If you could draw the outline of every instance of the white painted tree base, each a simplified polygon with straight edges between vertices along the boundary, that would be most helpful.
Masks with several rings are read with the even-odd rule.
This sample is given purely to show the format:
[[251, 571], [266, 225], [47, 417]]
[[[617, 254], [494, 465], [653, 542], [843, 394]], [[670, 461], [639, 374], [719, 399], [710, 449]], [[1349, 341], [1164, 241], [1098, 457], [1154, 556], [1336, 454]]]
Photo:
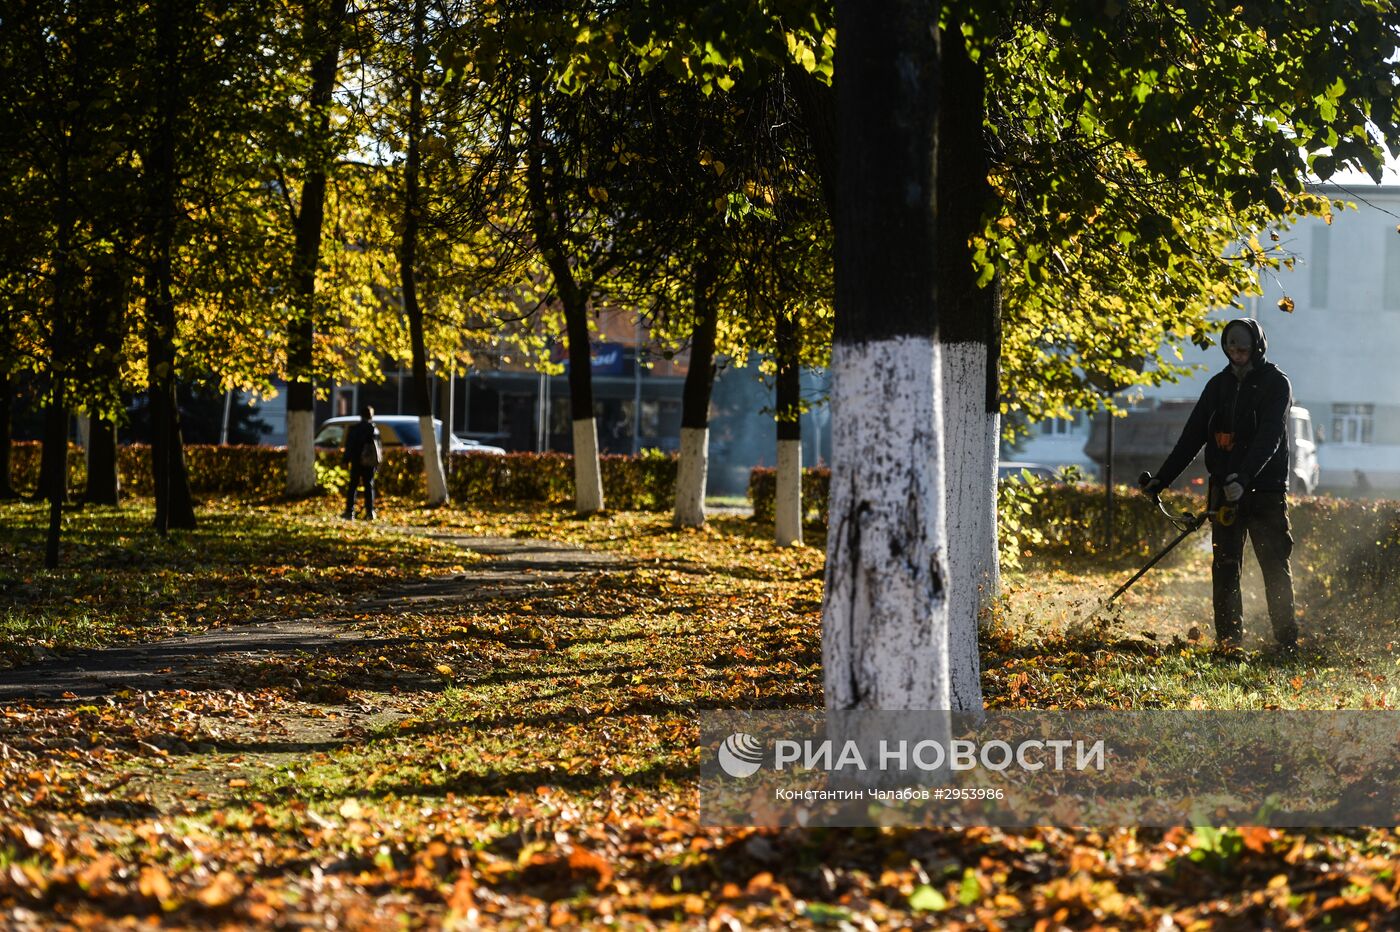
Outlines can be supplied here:
[[286, 493], [290, 496], [305, 496], [313, 494], [316, 490], [315, 449], [314, 445], [315, 431], [314, 412], [306, 410], [287, 410], [287, 423]]
[[704, 501], [707, 480], [709, 428], [681, 428], [674, 517], [673, 522], [676, 527], [700, 527], [705, 524], [706, 514]]
[[777, 463], [775, 509], [775, 539], [778, 546], [797, 546], [803, 544], [802, 511], [802, 461], [800, 440], [785, 439], [777, 441]]
[[595, 418], [573, 420], [572, 427], [576, 492], [576, 512], [580, 515], [591, 515], [603, 510], [604, 503]]
[[987, 347], [983, 343], [942, 344], [943, 408], [945, 467], [945, 512], [947, 523], [949, 578], [949, 642], [951, 710], [965, 712], [983, 709], [978, 648], [979, 613], [994, 599], [997, 570], [996, 529], [996, 470], [999, 418], [986, 412]]
[[949, 701], [948, 612], [938, 344], [928, 337], [902, 337], [856, 345], [837, 343], [833, 349], [832, 467], [828, 547], [823, 614], [823, 652], [827, 709], [947, 710]]
[[448, 503], [449, 497], [443, 461], [439, 451], [440, 441], [431, 416], [420, 416], [418, 420], [422, 441], [422, 454], [428, 507], [439, 507]]

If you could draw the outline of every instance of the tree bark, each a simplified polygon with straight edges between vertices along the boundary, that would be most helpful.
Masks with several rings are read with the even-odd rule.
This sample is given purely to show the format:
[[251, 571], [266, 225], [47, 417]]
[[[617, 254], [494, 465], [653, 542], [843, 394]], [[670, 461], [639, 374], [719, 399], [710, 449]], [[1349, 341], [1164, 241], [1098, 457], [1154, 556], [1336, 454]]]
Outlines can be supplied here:
[[346, 0], [304, 0], [305, 30], [314, 53], [309, 98], [309, 141], [312, 148], [307, 155], [307, 167], [294, 224], [295, 237], [292, 282], [295, 317], [288, 327], [288, 413], [286, 494], [293, 496], [311, 495], [316, 490], [313, 358], [316, 283], [323, 233], [328, 174], [331, 105], [337, 78]]
[[90, 422], [87, 458], [87, 480], [83, 501], [90, 504], [117, 505], [120, 499], [120, 486], [116, 426], [110, 418], [94, 417]]
[[839, 142], [836, 118], [836, 93], [834, 87], [824, 84], [811, 73], [796, 64], [790, 63], [785, 67], [785, 77], [797, 103], [815, 159], [825, 201], [831, 216], [835, 217]]
[[540, 95], [537, 89], [531, 102], [531, 136], [527, 166], [527, 184], [531, 205], [532, 223], [539, 249], [551, 272], [565, 313], [566, 345], [569, 357], [569, 381], [576, 491], [576, 513], [586, 516], [602, 511], [604, 506], [591, 381], [591, 348], [587, 315], [590, 291], [578, 281], [569, 263], [557, 225], [559, 221], [557, 205], [551, 203], [546, 175], [543, 111]]
[[838, 0], [837, 90], [840, 137], [836, 224], [836, 310], [833, 353], [832, 472], [823, 625], [825, 697], [828, 710], [947, 710], [949, 703], [947, 571], [944, 519], [940, 365], [936, 292], [935, 150], [939, 94], [938, 5], [928, 0]]
[[448, 494], [442, 461], [438, 451], [439, 440], [432, 424], [432, 393], [428, 370], [423, 315], [416, 288], [416, 266], [421, 203], [421, 165], [420, 136], [423, 130], [422, 77], [420, 61], [424, 44], [425, 0], [416, 0], [414, 10], [409, 116], [407, 131], [403, 232], [400, 254], [401, 286], [405, 313], [409, 322], [412, 355], [413, 401], [419, 420], [428, 504], [435, 507], [447, 504]]
[[981, 231], [995, 196], [988, 181], [989, 161], [984, 143], [986, 79], [982, 67], [970, 57], [959, 23], [953, 22], [943, 35], [944, 101], [940, 111], [939, 140], [956, 140], [959, 144], [942, 144], [938, 151], [938, 277], [943, 368], [946, 483], [949, 559], [949, 637], [952, 710], [966, 712], [983, 709], [978, 646], [979, 620], [995, 598], [999, 581], [996, 514], [997, 462], [1000, 429], [997, 372], [999, 292], [994, 283], [979, 288], [970, 240]]
[[13, 374], [4, 371], [0, 376], [0, 500], [14, 500], [20, 496], [12, 483], [12, 422], [15, 392]]
[[776, 351], [775, 410], [778, 467], [775, 503], [775, 539], [778, 546], [797, 546], [803, 543], [802, 512], [801, 402], [800, 393], [800, 334], [794, 313], [779, 310], [776, 321], [775, 344]]
[[98, 341], [94, 349], [94, 371], [100, 380], [89, 400], [89, 425], [87, 443], [87, 476], [84, 503], [118, 505], [120, 498], [120, 483], [118, 471], [117, 430], [114, 411], [120, 382], [126, 311], [130, 283], [129, 266], [117, 256], [108, 256], [94, 266], [88, 299]]
[[152, 428], [152, 465], [156, 500], [154, 526], [162, 536], [171, 528], [193, 529], [196, 525], [192, 494], [183, 453], [175, 367], [176, 355], [174, 341], [177, 328], [173, 292], [173, 257], [176, 219], [176, 123], [184, 108], [180, 47], [179, 0], [161, 0], [156, 9], [158, 80], [156, 122], [146, 168], [149, 203], [149, 240], [146, 272], [148, 377]]
[[67, 494], [68, 440], [67, 434], [68, 414], [61, 380], [56, 380], [49, 402], [45, 410], [43, 443], [44, 449], [38, 486], [49, 505], [49, 520], [46, 535], [45, 568], [56, 569], [59, 565], [62, 510]]
[[718, 315], [713, 292], [717, 271], [713, 262], [703, 259], [696, 266], [692, 303], [694, 315], [690, 345], [690, 361], [683, 387], [680, 453], [673, 524], [678, 527], [702, 527], [707, 519], [704, 505], [708, 468], [708, 416], [716, 370], [715, 355]]

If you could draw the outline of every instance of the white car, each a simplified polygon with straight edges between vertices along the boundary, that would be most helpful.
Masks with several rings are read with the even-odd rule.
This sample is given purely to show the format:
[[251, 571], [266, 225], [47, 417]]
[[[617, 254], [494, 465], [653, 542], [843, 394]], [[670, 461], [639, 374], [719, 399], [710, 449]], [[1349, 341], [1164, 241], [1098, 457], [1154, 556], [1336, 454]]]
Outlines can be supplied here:
[[1320, 469], [1317, 454], [1317, 438], [1308, 409], [1295, 405], [1290, 407], [1288, 418], [1288, 438], [1290, 461], [1289, 490], [1295, 494], [1311, 495], [1320, 482]]
[[[380, 433], [381, 444], [386, 448], [400, 448], [410, 450], [422, 450], [422, 437], [418, 418], [410, 415], [375, 415], [374, 422]], [[359, 416], [342, 416], [329, 419], [323, 423], [313, 442], [318, 447], [342, 448], [348, 428], [360, 420]], [[477, 453], [503, 455], [506, 451], [500, 447], [482, 444], [468, 438], [462, 438], [450, 433], [450, 453]], [[439, 419], [433, 418], [434, 432], [441, 436], [442, 423]]]

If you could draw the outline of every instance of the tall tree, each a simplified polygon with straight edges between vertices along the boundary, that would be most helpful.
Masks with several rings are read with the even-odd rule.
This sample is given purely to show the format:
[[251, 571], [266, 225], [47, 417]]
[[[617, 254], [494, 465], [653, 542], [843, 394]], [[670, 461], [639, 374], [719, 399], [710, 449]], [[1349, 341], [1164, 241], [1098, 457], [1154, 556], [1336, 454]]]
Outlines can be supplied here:
[[581, 515], [591, 515], [605, 508], [592, 388], [591, 341], [588, 314], [596, 279], [610, 270], [614, 260], [605, 250], [583, 238], [576, 217], [599, 215], [577, 205], [577, 187], [572, 178], [582, 158], [583, 135], [578, 132], [579, 100], [563, 110], [572, 120], [546, 107], [545, 89], [538, 79], [529, 102], [526, 184], [529, 195], [531, 224], [538, 248], [550, 273], [563, 312], [569, 364], [568, 375], [575, 482], [575, 510]]
[[801, 545], [803, 538], [801, 423], [802, 406], [801, 391], [801, 345], [800, 322], [793, 308], [779, 308], [776, 313], [775, 336], [775, 411], [777, 454], [777, 493], [775, 501], [775, 537], [779, 546]]
[[121, 400], [118, 393], [122, 384], [123, 345], [126, 335], [126, 318], [131, 272], [124, 254], [104, 255], [93, 270], [86, 300], [89, 305], [88, 317], [93, 321], [94, 343], [89, 350], [94, 378], [88, 388], [86, 403], [89, 419], [87, 447], [87, 481], [83, 499], [88, 504], [117, 505], [120, 499], [120, 483], [118, 467], [117, 432]]
[[288, 326], [287, 455], [286, 492], [292, 496], [308, 495], [316, 489], [314, 438], [314, 345], [316, 328], [317, 280], [320, 269], [328, 178], [333, 158], [332, 112], [346, 23], [347, 0], [302, 0], [302, 32], [310, 64], [302, 158], [304, 170], [300, 196], [292, 212], [294, 235], [291, 282], [293, 318]]
[[709, 415], [712, 391], [717, 370], [716, 345], [720, 304], [717, 285], [719, 277], [717, 263], [708, 255], [693, 264], [693, 286], [691, 294], [692, 323], [689, 342], [690, 356], [682, 393], [681, 432], [673, 521], [677, 527], [700, 527], [706, 522], [705, 498], [708, 470]]
[[875, 4], [838, 0], [837, 94], [840, 137], [836, 223], [836, 312], [833, 353], [832, 474], [822, 640], [826, 703], [831, 710], [949, 708], [947, 566], [944, 519], [940, 365], [936, 279], [935, 146], [939, 99], [938, 4], [922, 0], [882, 0]]
[[978, 641], [979, 618], [998, 590], [996, 515], [997, 462], [1000, 438], [998, 371], [999, 288], [995, 279], [983, 282], [971, 247], [996, 209], [996, 195], [989, 182], [989, 159], [984, 142], [986, 79], [963, 30], [963, 19], [955, 12], [942, 33], [942, 100], [939, 117], [937, 219], [944, 442], [946, 461], [944, 506], [948, 532], [950, 690], [951, 708], [962, 712], [982, 709]]
[[410, 30], [408, 80], [409, 104], [404, 130], [406, 154], [403, 170], [403, 205], [399, 257], [401, 296], [410, 331], [413, 383], [413, 403], [418, 414], [429, 505], [438, 506], [448, 503], [448, 494], [442, 456], [439, 452], [440, 438], [433, 426], [432, 391], [428, 369], [423, 310], [418, 297], [418, 256], [422, 203], [422, 167], [421, 148], [424, 131], [423, 88], [428, 55], [425, 40], [427, 14], [425, 0], [414, 0]]
[[144, 269], [146, 306], [147, 373], [153, 429], [151, 449], [155, 495], [155, 529], [162, 535], [172, 528], [196, 527], [193, 497], [184, 456], [177, 391], [176, 366], [177, 324], [174, 289], [174, 262], [177, 218], [179, 213], [177, 155], [180, 130], [179, 123], [189, 104], [184, 62], [192, 39], [187, 25], [188, 9], [180, 0], [155, 0], [154, 92], [148, 148], [143, 154], [143, 182], [147, 195]]

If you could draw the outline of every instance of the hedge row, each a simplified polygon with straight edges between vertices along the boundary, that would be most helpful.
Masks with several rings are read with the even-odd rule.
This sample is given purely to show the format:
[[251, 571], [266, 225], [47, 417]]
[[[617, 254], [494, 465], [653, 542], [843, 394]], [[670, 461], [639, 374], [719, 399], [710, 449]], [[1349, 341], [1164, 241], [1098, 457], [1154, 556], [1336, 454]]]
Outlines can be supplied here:
[[[573, 457], [559, 453], [516, 453], [501, 455], [458, 453], [449, 455], [447, 465], [450, 494], [460, 502], [530, 502], [567, 505], [574, 500]], [[278, 495], [284, 484], [286, 449], [279, 447], [243, 445], [187, 445], [184, 450], [194, 493]], [[600, 458], [607, 505], [616, 509], [665, 510], [672, 507], [677, 468], [675, 457], [648, 452], [638, 457], [608, 455]], [[377, 487], [385, 494], [411, 496], [425, 492], [420, 452], [386, 449]], [[139, 444], [119, 447], [118, 470], [123, 490], [147, 495], [153, 490], [149, 448]], [[17, 489], [31, 489], [36, 486], [42, 446], [36, 442], [17, 442], [12, 445], [12, 476]], [[324, 485], [337, 488], [345, 482], [338, 451], [318, 451], [318, 468]], [[73, 446], [68, 460], [70, 489], [80, 490], [86, 480], [83, 451]]]
[[[802, 500], [805, 524], [824, 525], [826, 520], [830, 471], [825, 467], [803, 469], [802, 484]], [[747, 495], [753, 506], [755, 519], [762, 521], [772, 521], [775, 517], [775, 504], [777, 481], [777, 470], [769, 467], [755, 467], [750, 474]]]
[[[1343, 592], [1400, 590], [1400, 506], [1395, 502], [1313, 497], [1291, 499], [1289, 513], [1295, 544], [1294, 567], [1328, 591]], [[998, 497], [1001, 539], [1016, 548], [1011, 556], [1031, 554], [1054, 557], [1101, 554], [1105, 545], [1106, 503], [1103, 487], [1090, 484], [1002, 483]], [[1147, 558], [1167, 545], [1179, 532], [1148, 498], [1128, 488], [1121, 488], [1114, 502], [1114, 556]], [[829, 477], [827, 469], [804, 470], [804, 502], [810, 524], [825, 525]], [[777, 476], [773, 469], [754, 469], [748, 488], [756, 516], [771, 521]], [[1169, 493], [1168, 504], [1195, 512], [1205, 506], [1202, 496]]]

